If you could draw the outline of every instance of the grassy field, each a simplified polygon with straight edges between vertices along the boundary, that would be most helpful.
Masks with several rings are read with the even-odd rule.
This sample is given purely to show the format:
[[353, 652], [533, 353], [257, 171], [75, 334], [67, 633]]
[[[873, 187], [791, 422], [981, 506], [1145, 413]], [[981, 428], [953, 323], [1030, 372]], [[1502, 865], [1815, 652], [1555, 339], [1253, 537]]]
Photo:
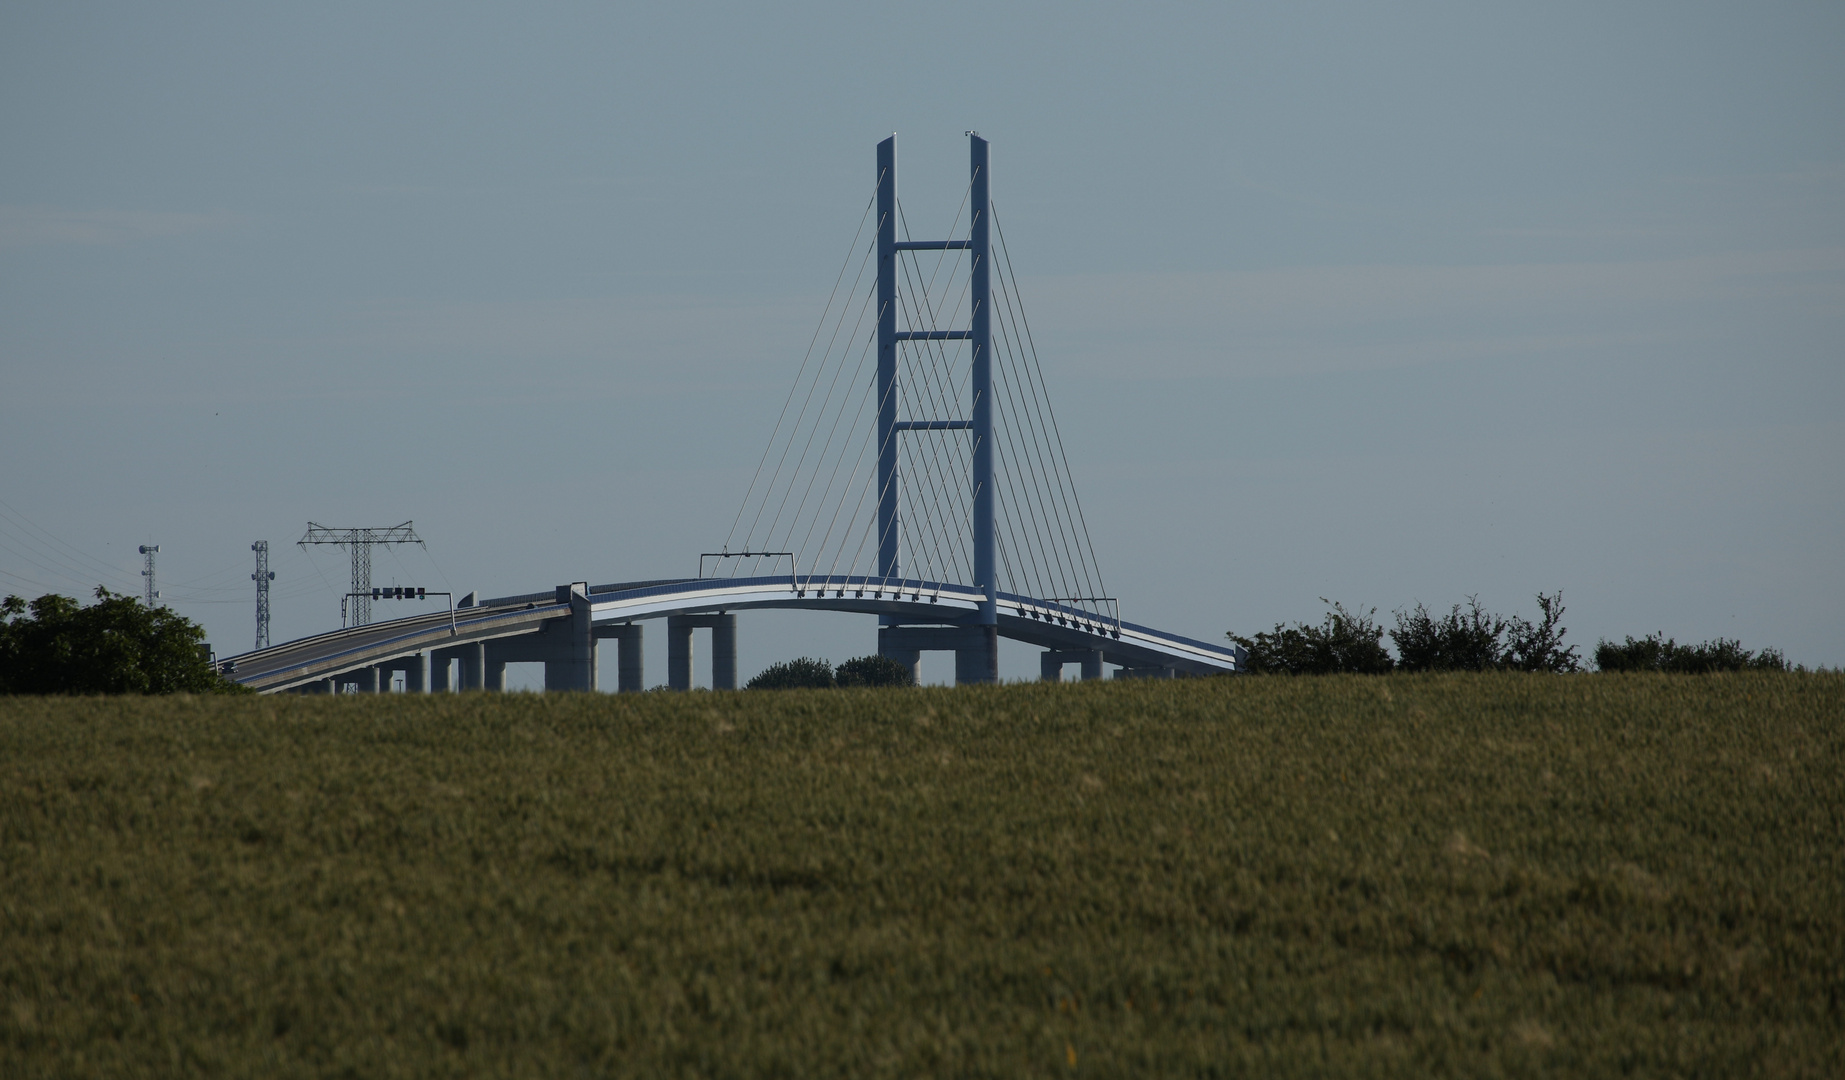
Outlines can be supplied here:
[[0, 1075], [475, 1076], [1537, 1076], [1838, 1076], [1845, 1070], [1845, 676], [1491, 676], [1259, 679], [891, 691], [349, 698], [0, 700]]

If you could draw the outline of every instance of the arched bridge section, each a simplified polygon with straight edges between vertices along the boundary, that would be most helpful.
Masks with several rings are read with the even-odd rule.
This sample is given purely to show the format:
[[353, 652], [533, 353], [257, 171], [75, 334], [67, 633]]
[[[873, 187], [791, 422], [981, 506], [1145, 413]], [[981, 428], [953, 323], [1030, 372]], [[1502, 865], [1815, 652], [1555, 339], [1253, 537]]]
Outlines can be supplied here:
[[[503, 689], [506, 663], [543, 662], [547, 690], [642, 690], [644, 623], [666, 620], [669, 686], [687, 690], [692, 683], [694, 629], [711, 629], [713, 687], [736, 688], [736, 612], [759, 609], [809, 609], [876, 615], [894, 621], [879, 630], [879, 651], [914, 665], [924, 651], [954, 651], [958, 682], [985, 682], [990, 633], [978, 620], [985, 593], [969, 586], [920, 580], [895, 581], [857, 575], [816, 582], [788, 575], [710, 579], [667, 579], [592, 586], [580, 582], [544, 592], [496, 598], [456, 609], [339, 630], [231, 658], [229, 677], [260, 692], [334, 692], [351, 686], [369, 692], [388, 688], [401, 672], [406, 690]], [[997, 635], [1043, 648], [1042, 676], [1057, 680], [1065, 664], [1079, 664], [1084, 678], [1101, 678], [1107, 664], [1120, 667], [1117, 677], [1170, 677], [1230, 673], [1239, 669], [1237, 650], [1122, 621], [1107, 621], [1071, 605], [1001, 592]], [[614, 638], [618, 660], [612, 681], [600, 669], [598, 643]]]
[[[547, 689], [601, 689], [597, 642], [618, 642], [617, 689], [641, 689], [644, 622], [665, 619], [670, 687], [691, 688], [694, 631], [710, 630], [713, 686], [736, 687], [736, 612], [762, 608], [818, 609], [877, 616], [879, 652], [914, 667], [923, 651], [953, 651], [957, 683], [996, 681], [1001, 636], [1041, 647], [1043, 678], [1060, 678], [1066, 663], [1097, 679], [1111, 663], [1129, 677], [1215, 674], [1239, 670], [1237, 650], [1122, 621], [1096, 552], [990, 187], [992, 158], [987, 140], [969, 131], [969, 179], [946, 239], [913, 239], [897, 192], [895, 135], [877, 144], [873, 188], [813, 338], [720, 551], [700, 556], [700, 577], [591, 586], [584, 582], [465, 606], [454, 612], [359, 626], [233, 658], [236, 680], [265, 691], [389, 687], [399, 671], [410, 689], [503, 688], [505, 663], [543, 662]], [[715, 558], [725, 577], [706, 576], [706, 560]]]

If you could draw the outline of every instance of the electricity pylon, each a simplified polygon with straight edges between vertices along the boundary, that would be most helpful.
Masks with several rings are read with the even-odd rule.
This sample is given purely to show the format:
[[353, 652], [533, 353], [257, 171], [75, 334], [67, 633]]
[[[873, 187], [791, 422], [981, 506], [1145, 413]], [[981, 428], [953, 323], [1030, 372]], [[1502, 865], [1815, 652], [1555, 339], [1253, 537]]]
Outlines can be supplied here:
[[309, 521], [307, 532], [297, 545], [322, 544], [345, 545], [349, 547], [351, 558], [351, 627], [369, 624], [371, 583], [371, 548], [375, 545], [406, 543], [424, 544], [413, 530], [413, 522], [407, 521], [397, 526], [378, 528], [329, 528]]

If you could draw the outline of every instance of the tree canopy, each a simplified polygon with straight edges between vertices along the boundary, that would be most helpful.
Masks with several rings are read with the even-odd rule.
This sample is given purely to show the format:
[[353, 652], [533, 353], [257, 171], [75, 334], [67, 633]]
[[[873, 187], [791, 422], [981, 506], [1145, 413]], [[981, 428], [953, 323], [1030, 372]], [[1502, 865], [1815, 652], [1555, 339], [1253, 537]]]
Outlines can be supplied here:
[[239, 692], [243, 689], [218, 674], [203, 651], [204, 629], [166, 608], [148, 608], [134, 598], [97, 587], [96, 603], [86, 606], [71, 598], [49, 593], [29, 602], [13, 594], [0, 601], [0, 694], [142, 694]]
[[1466, 606], [1455, 604], [1447, 615], [1435, 615], [1423, 604], [1394, 612], [1396, 626], [1388, 633], [1397, 650], [1394, 658], [1382, 643], [1386, 630], [1375, 621], [1375, 609], [1352, 611], [1322, 598], [1329, 608], [1320, 625], [1278, 623], [1272, 632], [1260, 632], [1252, 638], [1230, 633], [1229, 637], [1248, 651], [1246, 670], [1255, 673], [1306, 674], [1356, 673], [1381, 675], [1395, 670], [1416, 671], [1467, 670], [1478, 671], [1502, 669], [1549, 672], [1573, 672], [1581, 669], [1576, 645], [1564, 645], [1562, 593], [1538, 594], [1539, 619], [1535, 622], [1519, 616], [1503, 617], [1485, 610], [1476, 597], [1469, 597]]
[[910, 686], [916, 685], [912, 667], [879, 653], [850, 659], [841, 663], [836, 670], [837, 686], [846, 687], [860, 686], [865, 687]]
[[1697, 674], [1721, 671], [1762, 670], [1785, 671], [1790, 667], [1783, 654], [1777, 649], [1767, 648], [1758, 652], [1742, 648], [1739, 640], [1719, 638], [1696, 645], [1682, 645], [1658, 632], [1638, 639], [1628, 635], [1620, 645], [1604, 639], [1598, 643], [1595, 653], [1596, 666], [1602, 671], [1656, 671]]
[[1349, 612], [1342, 605], [1321, 599], [1331, 607], [1318, 627], [1300, 622], [1291, 627], [1277, 623], [1273, 631], [1259, 632], [1252, 638], [1231, 634], [1227, 636], [1248, 651], [1247, 671], [1269, 674], [1331, 674], [1335, 673], [1384, 674], [1392, 670], [1394, 661], [1380, 642], [1385, 631], [1375, 622], [1375, 609]]
[[874, 654], [850, 659], [841, 663], [836, 671], [827, 660], [804, 657], [772, 665], [747, 682], [746, 689], [787, 689], [810, 688], [911, 686], [915, 684], [913, 671], [906, 665], [888, 657]]
[[748, 681], [746, 689], [775, 689], [830, 688], [835, 685], [832, 666], [826, 660], [803, 657], [794, 660], [773, 664]]

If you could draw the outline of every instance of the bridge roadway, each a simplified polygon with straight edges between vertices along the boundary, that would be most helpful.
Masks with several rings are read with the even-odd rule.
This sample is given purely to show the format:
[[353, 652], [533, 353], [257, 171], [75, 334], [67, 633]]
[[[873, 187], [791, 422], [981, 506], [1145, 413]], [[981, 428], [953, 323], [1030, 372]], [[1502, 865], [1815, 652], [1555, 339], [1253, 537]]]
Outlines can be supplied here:
[[[690, 689], [693, 629], [712, 630], [712, 686], [736, 687], [735, 611], [770, 608], [823, 610], [881, 615], [879, 652], [915, 666], [921, 651], [955, 651], [957, 682], [985, 681], [990, 629], [974, 625], [982, 593], [970, 586], [916, 580], [778, 575], [758, 577], [653, 580], [592, 586], [580, 582], [545, 592], [497, 598], [455, 608], [311, 636], [222, 661], [230, 678], [261, 692], [332, 692], [356, 683], [362, 690], [388, 689], [395, 673], [402, 672], [407, 690], [503, 689], [506, 662], [544, 662], [547, 690], [599, 689], [596, 643], [604, 638], [617, 640], [619, 690], [642, 690], [642, 621], [667, 619], [669, 686]], [[1239, 670], [1238, 650], [1120, 621], [1104, 620], [1074, 606], [1000, 592], [998, 635], [1042, 647], [1042, 677], [1057, 680], [1065, 663], [1080, 663], [1084, 678], [1101, 678], [1106, 663], [1121, 666], [1116, 677], [1165, 677], [1230, 673]], [[456, 660], [461, 670], [458, 682], [449, 678]]]

